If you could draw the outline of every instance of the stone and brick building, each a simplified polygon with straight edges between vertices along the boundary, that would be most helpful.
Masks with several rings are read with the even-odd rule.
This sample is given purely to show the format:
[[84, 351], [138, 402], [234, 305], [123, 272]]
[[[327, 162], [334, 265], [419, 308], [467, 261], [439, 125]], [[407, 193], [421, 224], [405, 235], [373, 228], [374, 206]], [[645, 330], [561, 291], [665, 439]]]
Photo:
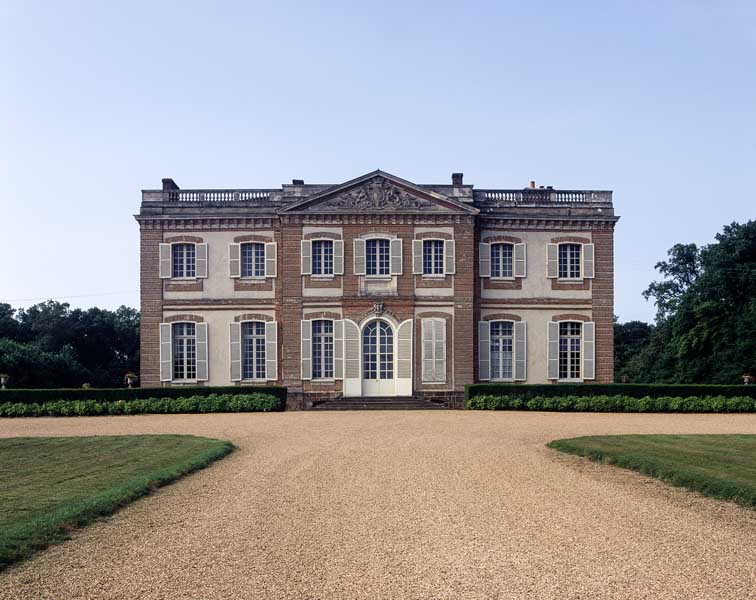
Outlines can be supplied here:
[[613, 231], [616, 220], [610, 191], [566, 191], [532, 185], [523, 189], [476, 190], [457, 173], [448, 184], [419, 185], [377, 170], [339, 185], [307, 184], [298, 179], [277, 189], [182, 190], [169, 178], [159, 190], [144, 190], [138, 220], [141, 237], [141, 382], [143, 386], [281, 384], [288, 387], [294, 405], [328, 397], [407, 396], [460, 399], [465, 384], [483, 381], [538, 383], [569, 381], [613, 381]]

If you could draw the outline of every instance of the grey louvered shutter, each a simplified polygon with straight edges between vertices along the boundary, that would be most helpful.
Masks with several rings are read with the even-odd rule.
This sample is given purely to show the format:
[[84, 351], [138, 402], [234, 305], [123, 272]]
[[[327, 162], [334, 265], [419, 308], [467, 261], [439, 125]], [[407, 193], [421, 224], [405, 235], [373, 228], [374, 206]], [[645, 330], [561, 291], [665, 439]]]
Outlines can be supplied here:
[[160, 347], [160, 381], [171, 381], [173, 372], [172, 365], [172, 323], [161, 323], [159, 327]]
[[434, 381], [439, 382], [446, 382], [446, 320], [442, 318], [433, 318], [434, 356]]
[[583, 268], [583, 278], [594, 278], [595, 269], [594, 250], [595, 246], [592, 244], [583, 244], [582, 248]]
[[274, 321], [265, 322], [265, 347], [266, 369], [266, 379], [270, 381], [277, 380], [278, 376], [277, 353], [278, 355], [278, 324]]
[[230, 360], [230, 377], [231, 381], [242, 381], [242, 370], [241, 327], [241, 323], [237, 322], [233, 322], [229, 324], [229, 338], [230, 342], [229, 346]]
[[527, 247], [525, 243], [514, 244], [514, 277], [518, 278], [522, 278], [526, 277], [527, 271]]
[[343, 275], [344, 269], [344, 242], [341, 240], [334, 240], [333, 243], [333, 271], [334, 275]]
[[583, 322], [583, 379], [590, 380], [595, 379], [595, 322]]
[[413, 250], [413, 274], [423, 274], [423, 240], [413, 240], [412, 244]]
[[304, 380], [312, 379], [312, 335], [311, 320], [301, 320], [301, 378]]
[[352, 320], [344, 320], [344, 354], [345, 368], [344, 377], [347, 379], [360, 379], [360, 334], [359, 327]]
[[209, 373], [208, 334], [208, 323], [195, 323], [196, 347], [196, 379], [199, 381], [207, 381], [209, 378]]
[[229, 277], [234, 278], [239, 278], [241, 274], [240, 245], [241, 244], [233, 243], [229, 245]]
[[402, 264], [403, 257], [402, 256], [402, 239], [398, 238], [390, 240], [390, 275], [401, 275], [403, 271]]
[[163, 279], [172, 277], [172, 244], [162, 243], [159, 246], [159, 277]]
[[479, 243], [479, 273], [480, 277], [488, 278], [491, 277], [491, 245], [488, 243]]
[[444, 245], [444, 254], [445, 274], [455, 274], [455, 265], [456, 261], [455, 252], [455, 240], [445, 240]]
[[558, 256], [559, 252], [557, 244], [553, 244], [549, 243], [547, 247], [547, 278], [558, 278]]
[[413, 331], [414, 323], [413, 319], [409, 319], [402, 322], [397, 329], [397, 368], [396, 395], [407, 396], [412, 395], [412, 372], [413, 350]]
[[366, 244], [364, 239], [357, 238], [353, 240], [353, 267], [355, 275], [366, 275], [366, 259], [365, 255], [366, 249]]
[[196, 278], [208, 278], [208, 244], [204, 243], [199, 243], [195, 245], [195, 259]]
[[479, 368], [478, 379], [481, 381], [485, 381], [490, 380], [490, 322], [486, 321], [480, 321], [478, 324], [478, 342]]
[[277, 244], [274, 242], [269, 242], [264, 244], [265, 250], [265, 277], [275, 278], [277, 275]]
[[527, 325], [525, 321], [514, 322], [514, 380], [519, 381], [525, 381], [527, 378]]
[[548, 372], [548, 379], [554, 380], [559, 378], [559, 323], [557, 322], [549, 321], [547, 327], [547, 343], [548, 347], [547, 352], [547, 358], [548, 364], [547, 368]]
[[422, 356], [422, 369], [421, 376], [423, 381], [433, 381], [433, 371], [434, 365], [433, 354], [434, 350], [433, 329], [433, 320], [429, 318], [421, 320], [421, 334]]
[[334, 372], [334, 379], [339, 380], [344, 379], [344, 320], [333, 320], [333, 326], [334, 338], [333, 342]]
[[307, 240], [301, 240], [301, 274], [306, 275], [310, 275], [312, 271], [312, 246], [311, 241]]

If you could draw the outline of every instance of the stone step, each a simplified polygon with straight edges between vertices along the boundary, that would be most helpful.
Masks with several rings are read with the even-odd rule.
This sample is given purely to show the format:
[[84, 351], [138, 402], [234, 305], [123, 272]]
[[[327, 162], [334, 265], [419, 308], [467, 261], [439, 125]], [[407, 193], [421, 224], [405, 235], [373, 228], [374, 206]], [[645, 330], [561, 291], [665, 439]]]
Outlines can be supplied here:
[[347, 397], [313, 402], [312, 410], [437, 410], [447, 408], [445, 404], [411, 397], [375, 397], [357, 398]]

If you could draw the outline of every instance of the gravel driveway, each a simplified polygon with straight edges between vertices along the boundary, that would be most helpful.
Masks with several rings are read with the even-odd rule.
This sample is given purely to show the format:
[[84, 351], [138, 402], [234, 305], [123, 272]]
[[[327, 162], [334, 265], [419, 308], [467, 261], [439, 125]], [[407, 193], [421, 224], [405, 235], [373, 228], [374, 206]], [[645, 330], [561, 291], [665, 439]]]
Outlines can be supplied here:
[[241, 448], [226, 459], [126, 508], [115, 516], [78, 532], [75, 537], [0, 575], [0, 598], [246, 598], [561, 598], [660, 598], [743, 599], [756, 597], [756, 512], [697, 496], [632, 473], [590, 463], [546, 449], [544, 443], [554, 438], [607, 433], [756, 433], [756, 415], [632, 415], [437, 411], [429, 412], [359, 412], [107, 417], [60, 419], [0, 420], [0, 436], [185, 433], [229, 439]]

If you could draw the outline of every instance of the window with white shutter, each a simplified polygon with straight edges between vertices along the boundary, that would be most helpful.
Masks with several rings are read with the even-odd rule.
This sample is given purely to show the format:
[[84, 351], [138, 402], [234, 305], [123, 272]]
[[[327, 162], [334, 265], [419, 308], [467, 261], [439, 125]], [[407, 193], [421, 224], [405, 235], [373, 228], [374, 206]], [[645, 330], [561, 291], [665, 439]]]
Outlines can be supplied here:
[[233, 243], [228, 246], [229, 258], [229, 276], [232, 278], [237, 278], [241, 277], [241, 245], [237, 243]]
[[519, 321], [514, 323], [514, 359], [515, 361], [514, 376], [515, 381], [525, 381], [527, 378], [527, 324], [523, 321]]
[[160, 381], [171, 381], [173, 377], [172, 342], [172, 323], [161, 323], [159, 327], [160, 346]]
[[523, 278], [527, 276], [527, 245], [524, 243], [518, 243], [514, 245], [514, 274], [515, 278]]
[[446, 240], [444, 243], [444, 273], [452, 275], [456, 273], [456, 261], [455, 240]]
[[301, 274], [308, 275], [312, 273], [311, 256], [311, 241], [307, 240], [302, 240], [300, 245], [301, 265]]
[[341, 240], [335, 240], [333, 243], [333, 271], [334, 275], [343, 275], [344, 271], [344, 242]]
[[204, 243], [197, 243], [195, 248], [196, 254], [196, 278], [208, 278], [208, 244]]
[[207, 381], [209, 378], [209, 365], [208, 342], [208, 323], [196, 323], [195, 332], [196, 330], [196, 379], [199, 381]]
[[229, 339], [230, 343], [229, 347], [230, 359], [230, 377], [231, 381], [241, 381], [242, 377], [242, 354], [241, 331], [241, 323], [237, 322], [233, 322], [229, 324]]
[[595, 322], [585, 322], [583, 325], [583, 379], [587, 380], [591, 380], [595, 379]]
[[277, 243], [273, 242], [265, 243], [265, 268], [264, 273], [265, 277], [275, 278], [277, 275]]
[[278, 376], [277, 353], [278, 355], [278, 324], [274, 321], [269, 321], [265, 323], [265, 378], [270, 381], [277, 380]]
[[159, 246], [159, 277], [163, 279], [172, 277], [172, 245], [168, 243], [161, 243]]
[[401, 275], [403, 271], [403, 267], [402, 262], [403, 262], [402, 241], [400, 238], [395, 238], [390, 241], [390, 275]]
[[422, 344], [422, 378], [423, 382], [442, 383], [446, 381], [446, 320], [442, 318], [427, 318], [421, 320]]
[[487, 321], [480, 321], [478, 324], [478, 354], [479, 358], [478, 365], [478, 379], [481, 381], [486, 381], [491, 379], [490, 355], [490, 323]]
[[595, 270], [594, 266], [595, 262], [594, 255], [595, 254], [594, 249], [596, 247], [592, 244], [582, 244], [583, 258], [583, 277], [589, 279], [594, 278]]
[[312, 321], [308, 320], [301, 320], [301, 334], [300, 338], [301, 342], [301, 378], [304, 380], [308, 380], [312, 379]]
[[479, 243], [479, 273], [480, 277], [487, 278], [491, 278], [491, 244], [487, 243]]
[[353, 269], [355, 275], [366, 275], [366, 245], [364, 239], [355, 238], [353, 242]]

